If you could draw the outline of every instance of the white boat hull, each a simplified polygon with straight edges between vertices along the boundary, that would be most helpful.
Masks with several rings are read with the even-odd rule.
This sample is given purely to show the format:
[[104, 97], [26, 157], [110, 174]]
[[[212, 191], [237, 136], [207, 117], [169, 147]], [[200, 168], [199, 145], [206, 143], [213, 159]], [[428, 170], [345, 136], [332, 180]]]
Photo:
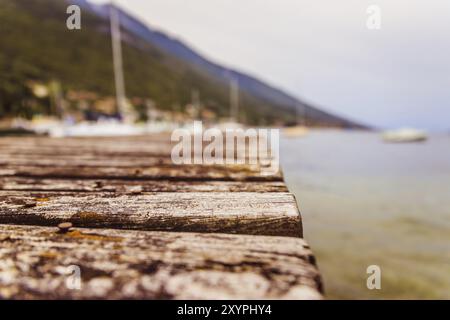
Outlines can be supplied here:
[[411, 129], [400, 129], [402, 130], [391, 131], [385, 132], [382, 137], [385, 142], [394, 143], [404, 143], [423, 142], [427, 140], [428, 136], [425, 132], [417, 130]]

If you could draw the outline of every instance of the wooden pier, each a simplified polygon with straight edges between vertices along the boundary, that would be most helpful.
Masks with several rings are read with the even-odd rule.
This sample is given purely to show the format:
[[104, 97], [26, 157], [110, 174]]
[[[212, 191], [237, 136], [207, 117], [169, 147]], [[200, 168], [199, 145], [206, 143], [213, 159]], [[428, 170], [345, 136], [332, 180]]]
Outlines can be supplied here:
[[[301, 217], [294, 197], [286, 188], [282, 175], [262, 176], [258, 167], [247, 165], [218, 166], [192, 165], [174, 165], [170, 157], [171, 145], [169, 136], [163, 134], [143, 137], [75, 138], [54, 139], [46, 137], [0, 138], [0, 298], [7, 299], [267, 299], [322, 299], [323, 287], [313, 254], [303, 238]], [[69, 266], [78, 266], [81, 272], [81, 288], [73, 289], [66, 283], [72, 275], [67, 273]], [[63, 232], [56, 227], [63, 222], [71, 222], [74, 228]]]

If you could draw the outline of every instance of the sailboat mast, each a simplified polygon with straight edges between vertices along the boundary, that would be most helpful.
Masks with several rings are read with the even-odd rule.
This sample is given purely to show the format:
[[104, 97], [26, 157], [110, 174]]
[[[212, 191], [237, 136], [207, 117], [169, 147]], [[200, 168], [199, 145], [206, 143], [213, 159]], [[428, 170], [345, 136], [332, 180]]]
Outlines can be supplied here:
[[118, 11], [113, 0], [111, 0], [110, 7], [110, 13], [111, 33], [112, 43], [113, 57], [114, 71], [116, 94], [116, 101], [117, 113], [123, 116], [125, 114], [126, 104], [126, 97], [124, 77], [121, 38], [120, 24]]
[[306, 127], [307, 125], [306, 120], [307, 122], [306, 117], [306, 106], [304, 105], [300, 105], [302, 106], [298, 105], [300, 106], [297, 108], [297, 111], [301, 106], [301, 117], [300, 121], [298, 121], [296, 122], [300, 122], [301, 126]]
[[238, 122], [239, 120], [239, 85], [238, 81], [234, 78], [232, 77], [230, 80], [230, 107], [231, 119], [234, 121]]
[[195, 115], [195, 119], [199, 119], [200, 117], [200, 93], [197, 89], [193, 89], [192, 91], [191, 89], [191, 102], [194, 108]]

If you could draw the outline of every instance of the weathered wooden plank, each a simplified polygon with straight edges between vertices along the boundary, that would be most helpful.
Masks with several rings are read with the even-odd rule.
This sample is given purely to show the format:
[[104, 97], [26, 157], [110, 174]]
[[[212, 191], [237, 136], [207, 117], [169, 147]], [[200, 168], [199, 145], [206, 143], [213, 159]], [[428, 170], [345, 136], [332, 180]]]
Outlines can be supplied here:
[[116, 146], [112, 145], [104, 146], [96, 146], [82, 145], [78, 147], [69, 144], [60, 146], [55, 146], [43, 144], [44, 145], [26, 146], [21, 145], [5, 146], [0, 147], [1, 153], [7, 155], [46, 155], [50, 156], [58, 154], [61, 155], [82, 155], [86, 154], [95, 155], [101, 155], [147, 157], [165, 157], [170, 156], [173, 147], [169, 144], [162, 145], [158, 144], [136, 146]]
[[108, 138], [110, 139], [104, 138], [66, 138], [62, 139], [45, 137], [35, 138], [0, 138], [0, 148], [39, 148], [43, 147], [62, 148], [74, 148], [74, 149], [86, 147], [87, 148], [122, 148], [127, 149], [127, 148], [158, 147], [169, 146], [172, 144], [170, 135], [165, 135], [165, 136], [155, 140], [150, 135], [148, 139], [140, 139], [132, 137], [116, 137], [116, 139]]
[[[0, 166], [14, 165], [23, 166], [75, 166], [98, 167], [104, 166], [125, 167], [153, 166], [156, 165], [173, 165], [174, 163], [170, 156], [157, 156], [151, 155], [147, 157], [141, 156], [135, 156], [123, 155], [119, 156], [116, 154], [112, 155], [108, 154], [79, 154], [62, 154], [55, 152], [44, 156], [39, 154], [0, 154]], [[251, 163], [248, 157], [245, 158], [246, 164]], [[270, 160], [263, 158], [264, 163]], [[197, 157], [200, 161], [204, 160], [200, 157]], [[192, 162], [196, 159], [193, 157]], [[258, 159], [253, 162], [257, 163]], [[237, 159], [236, 154], [234, 159]]]
[[[55, 228], [0, 226], [0, 298], [13, 299], [322, 299], [322, 284], [310, 247], [301, 239], [290, 238], [213, 234], [172, 233], [77, 229], [64, 234], [58, 234]], [[68, 289], [67, 282], [71, 266], [78, 266], [81, 271], [81, 290]]]
[[[107, 156], [160, 157], [170, 157], [172, 149], [177, 143], [170, 141], [170, 135], [166, 135], [165, 138], [161, 136], [160, 140], [135, 139], [131, 137], [119, 139], [99, 139], [95, 138], [77, 139], [68, 138], [62, 139], [43, 138], [25, 139], [18, 138], [0, 139], [0, 155], [10, 156], [27, 155], [31, 157], [35, 156], [43, 155], [52, 157], [56, 155], [75, 156], [85, 155], [96, 156]], [[235, 158], [238, 151], [249, 155], [249, 142], [247, 139], [244, 146], [239, 145], [235, 145]], [[223, 151], [225, 155], [226, 144], [224, 139], [223, 144]], [[260, 153], [259, 157], [267, 158], [271, 155], [261, 155]], [[203, 148], [210, 143], [203, 142]]]
[[116, 144], [123, 144], [125, 145], [147, 143], [152, 144], [158, 144], [170, 142], [171, 138], [170, 132], [165, 133], [154, 133], [146, 135], [134, 136], [116, 136], [78, 137], [71, 137], [57, 138], [46, 136], [33, 136], [15, 137], [11, 136], [7, 137], [0, 137], [0, 146], [15, 145], [26, 145], [30, 146], [43, 144], [62, 145], [66, 144], [73, 145], [88, 144], [93, 145]]
[[77, 192], [18, 192], [0, 191], [0, 224], [21, 224], [51, 226], [64, 221], [69, 221], [80, 227], [113, 228], [147, 230], [189, 232], [216, 232], [236, 234], [246, 234], [302, 237], [302, 226], [301, 219], [294, 196], [289, 193], [194, 193], [144, 193], [139, 190], [131, 189], [128, 194], [104, 192], [81, 193]]
[[[34, 147], [47, 146], [58, 147], [67, 146], [76, 148], [81, 147], [96, 147], [100, 148], [107, 147], [128, 147], [157, 146], [169, 145], [177, 143], [179, 140], [171, 141], [171, 134], [165, 134], [154, 139], [153, 135], [138, 137], [117, 137], [103, 138], [99, 137], [81, 138], [54, 138], [46, 137], [28, 138], [22, 137], [18, 138], [16, 137], [0, 138], [0, 147]], [[208, 141], [203, 141], [202, 137], [196, 140], [208, 145]], [[224, 134], [222, 141], [226, 143], [226, 137]], [[190, 138], [194, 141], [194, 135]], [[247, 137], [246, 142], [250, 142]], [[257, 138], [259, 142], [261, 138]]]
[[[0, 137], [0, 147], [5, 146], [24, 146], [28, 147], [39, 146], [71, 146], [75, 147], [90, 146], [100, 147], [109, 146], [131, 146], [154, 145], [162, 145], [176, 143], [171, 141], [171, 133], [167, 132], [168, 133], [153, 134], [138, 136], [125, 136], [103, 137], [74, 137], [56, 138], [43, 136], [35, 137]], [[227, 141], [225, 132], [223, 136], [223, 141]], [[263, 138], [258, 136], [258, 140]]]
[[129, 157], [125, 156], [121, 157], [115, 156], [105, 156], [99, 155], [95, 156], [91, 155], [61, 155], [57, 153], [55, 154], [44, 157], [35, 155], [0, 155], [0, 168], [8, 165], [21, 166], [46, 167], [121, 167], [126, 168], [152, 166], [173, 165], [173, 162], [170, 157]]
[[62, 155], [70, 157], [84, 156], [95, 157], [138, 157], [142, 158], [163, 157], [170, 157], [171, 148], [167, 146], [162, 148], [158, 146], [155, 146], [151, 148], [140, 148], [128, 149], [123, 148], [121, 149], [110, 147], [112, 148], [103, 148], [89, 147], [74, 148], [70, 146], [64, 147], [59, 147], [43, 146], [41, 147], [1, 147], [0, 152], [4, 155], [18, 156], [25, 155], [32, 157], [51, 157], [55, 155]]
[[126, 193], [133, 188], [137, 188], [145, 192], [289, 192], [284, 182], [255, 182], [213, 181], [187, 181], [153, 180], [102, 180], [86, 179], [82, 180], [64, 179], [47, 179], [16, 177], [0, 177], [0, 190], [9, 191], [60, 191], [83, 192], [113, 192]]
[[30, 165], [26, 166], [14, 165], [4, 165], [0, 167], [0, 176], [16, 176], [42, 178], [101, 179], [121, 179], [148, 180], [152, 179], [163, 180], [188, 180], [192, 181], [209, 180], [234, 181], [283, 181], [281, 172], [273, 175], [262, 176], [260, 166], [238, 165], [231, 165], [227, 166], [215, 165], [165, 165], [122, 167], [106, 166], [102, 167], [76, 166], [70, 165], [57, 167], [53, 166], [42, 166]]
[[[44, 157], [59, 159], [63, 158], [75, 160], [79, 157], [83, 159], [94, 159], [101, 160], [111, 158], [119, 160], [121, 158], [130, 158], [135, 161], [137, 160], [157, 158], [170, 160], [173, 145], [165, 145], [137, 146], [129, 147], [107, 146], [85, 146], [75, 147], [70, 145], [60, 146], [43, 145], [41, 146], [14, 146], [0, 147], [0, 152], [1, 160], [4, 162], [10, 159], [32, 160]], [[247, 162], [251, 159], [262, 159], [266, 161], [272, 157], [270, 154], [258, 154], [257, 157], [251, 156], [249, 149], [240, 148], [234, 150], [233, 159], [237, 159], [238, 155], [244, 155]], [[194, 158], [194, 150], [191, 150], [191, 157]], [[226, 154], [225, 147], [222, 154]], [[201, 153], [199, 153], [201, 158]]]

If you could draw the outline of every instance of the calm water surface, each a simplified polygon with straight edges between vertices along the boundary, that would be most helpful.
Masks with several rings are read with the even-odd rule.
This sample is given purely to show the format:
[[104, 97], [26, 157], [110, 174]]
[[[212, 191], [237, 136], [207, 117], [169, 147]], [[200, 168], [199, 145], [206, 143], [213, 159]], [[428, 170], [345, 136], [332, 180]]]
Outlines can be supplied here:
[[[417, 298], [450, 298], [450, 135], [433, 135], [428, 142], [420, 144], [384, 144], [377, 133], [333, 131], [313, 131], [306, 136], [293, 139], [283, 138], [281, 144], [281, 160], [286, 180], [291, 190], [297, 197], [304, 220], [305, 236], [315, 251], [320, 268], [323, 274], [328, 298]], [[382, 271], [382, 290], [369, 291], [366, 286], [366, 270], [369, 265], [379, 265]]]

